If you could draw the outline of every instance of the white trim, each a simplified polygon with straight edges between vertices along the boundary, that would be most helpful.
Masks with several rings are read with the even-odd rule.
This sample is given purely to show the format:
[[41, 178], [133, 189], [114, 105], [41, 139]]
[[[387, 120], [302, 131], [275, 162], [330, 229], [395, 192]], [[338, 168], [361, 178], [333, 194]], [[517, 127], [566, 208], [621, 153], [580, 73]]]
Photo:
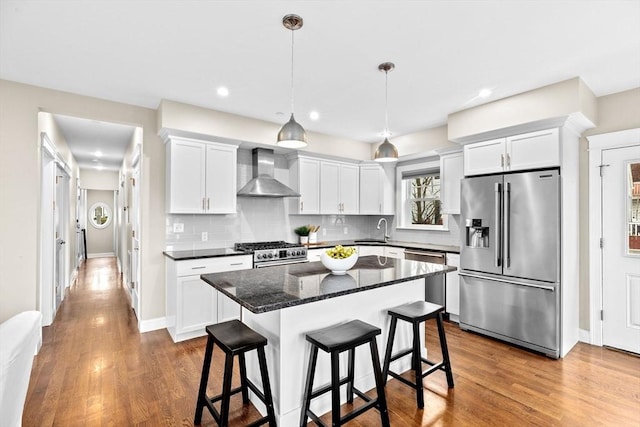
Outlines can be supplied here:
[[583, 329], [579, 329], [579, 342], [588, 343], [586, 344], [591, 344], [590, 337], [590, 331], [588, 330]]
[[588, 150], [589, 154], [589, 236], [589, 295], [590, 305], [589, 316], [590, 320], [589, 341], [592, 345], [602, 346], [603, 341], [602, 326], [600, 315], [602, 308], [602, 262], [600, 245], [601, 229], [601, 182], [599, 170], [603, 150], [640, 144], [640, 128], [620, 131], [586, 137], [589, 144]]
[[87, 256], [88, 259], [93, 258], [113, 257], [115, 257], [115, 253], [113, 252], [109, 252], [107, 253], [88, 253]]
[[142, 320], [138, 322], [138, 328], [141, 333], [149, 332], [166, 328], [167, 324], [166, 317], [160, 317], [152, 319], [142, 321]]

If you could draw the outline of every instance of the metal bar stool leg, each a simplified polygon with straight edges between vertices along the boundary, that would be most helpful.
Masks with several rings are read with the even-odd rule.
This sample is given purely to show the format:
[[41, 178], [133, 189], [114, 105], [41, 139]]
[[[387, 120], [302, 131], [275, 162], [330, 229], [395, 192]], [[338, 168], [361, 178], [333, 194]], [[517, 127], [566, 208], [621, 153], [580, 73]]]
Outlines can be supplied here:
[[196, 410], [194, 418], [194, 424], [197, 425], [201, 424], [201, 421], [206, 399], [206, 391], [210, 369], [214, 343], [212, 338], [208, 336], [206, 347], [200, 384], [197, 401]]

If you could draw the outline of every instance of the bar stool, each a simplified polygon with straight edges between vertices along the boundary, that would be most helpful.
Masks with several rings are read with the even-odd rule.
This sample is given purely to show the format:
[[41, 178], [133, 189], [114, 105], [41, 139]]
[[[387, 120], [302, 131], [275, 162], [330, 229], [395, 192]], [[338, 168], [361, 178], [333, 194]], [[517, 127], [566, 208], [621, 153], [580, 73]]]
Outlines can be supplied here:
[[[454, 384], [442, 318], [444, 307], [426, 301], [418, 301], [406, 304], [388, 310], [391, 320], [390, 330], [386, 350], [383, 371], [385, 382], [388, 374], [415, 389], [418, 408], [424, 408], [424, 403], [422, 379], [434, 372], [440, 370], [445, 372], [449, 389], [453, 388]], [[419, 324], [430, 319], [436, 319], [443, 360], [439, 364], [421, 357]], [[412, 348], [403, 350], [392, 356], [392, 351], [398, 319], [406, 321], [412, 324], [413, 336], [413, 343]], [[415, 377], [414, 383], [389, 370], [390, 363], [409, 354], [412, 354], [412, 367]], [[431, 367], [422, 373], [422, 362], [427, 363]]]
[[[241, 392], [244, 405], [249, 403], [248, 394], [248, 389], [252, 390], [265, 405], [267, 410], [267, 416], [256, 421], [250, 426], [258, 426], [268, 422], [270, 427], [276, 427], [276, 422], [264, 349], [267, 344], [267, 339], [248, 327], [237, 319], [205, 327], [208, 336], [194, 421], [196, 425], [200, 425], [204, 406], [209, 410], [217, 424], [221, 427], [228, 426], [230, 399], [232, 395]], [[207, 396], [206, 391], [213, 351], [214, 342], [226, 354], [225, 362], [222, 393], [214, 397]], [[264, 392], [260, 391], [251, 381], [247, 379], [246, 370], [245, 353], [252, 350], [257, 350]], [[234, 355], [238, 355], [241, 380], [241, 386], [231, 390], [233, 364]], [[216, 401], [221, 401], [221, 409], [219, 413], [214, 406]]]
[[[319, 330], [306, 335], [306, 339], [312, 344], [306, 381], [303, 407], [301, 413], [300, 426], [306, 426], [308, 416], [318, 425], [325, 426], [318, 416], [309, 409], [311, 400], [331, 390], [332, 402], [332, 426], [341, 426], [366, 411], [374, 407], [379, 410], [383, 426], [389, 427], [389, 419], [384, 388], [384, 383], [380, 367], [380, 362], [375, 337], [381, 333], [380, 329], [357, 319], [346, 323]], [[374, 400], [354, 387], [354, 370], [355, 348], [369, 342], [377, 391], [377, 396]], [[319, 348], [331, 355], [331, 383], [312, 392], [318, 352]], [[353, 397], [354, 393], [365, 400], [365, 404], [341, 417], [340, 410], [340, 386], [347, 384], [347, 403], [353, 403]], [[346, 377], [340, 379], [339, 354], [348, 350], [348, 372]]]

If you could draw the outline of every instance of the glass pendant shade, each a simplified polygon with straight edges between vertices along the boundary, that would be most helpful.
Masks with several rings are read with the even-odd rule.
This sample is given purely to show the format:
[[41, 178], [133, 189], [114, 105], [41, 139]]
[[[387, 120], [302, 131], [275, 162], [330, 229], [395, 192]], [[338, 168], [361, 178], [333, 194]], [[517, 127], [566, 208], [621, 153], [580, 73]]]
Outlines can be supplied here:
[[383, 142], [379, 145], [376, 151], [374, 156], [374, 160], [378, 162], [393, 162], [398, 161], [398, 152], [396, 148], [386, 137]]
[[303, 127], [295, 121], [293, 113], [292, 113], [289, 121], [282, 126], [277, 136], [277, 145], [287, 148], [301, 148], [307, 146], [307, 136]]

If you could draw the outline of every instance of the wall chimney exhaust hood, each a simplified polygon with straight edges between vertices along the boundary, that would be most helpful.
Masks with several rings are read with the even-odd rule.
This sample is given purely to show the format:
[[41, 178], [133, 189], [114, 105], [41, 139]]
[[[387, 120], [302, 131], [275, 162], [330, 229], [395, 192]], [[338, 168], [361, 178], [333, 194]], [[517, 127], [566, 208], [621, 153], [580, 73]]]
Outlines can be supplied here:
[[245, 186], [238, 191], [237, 196], [254, 197], [269, 197], [273, 198], [294, 197], [300, 197], [300, 194], [295, 191], [274, 178], [274, 151], [270, 149], [260, 148], [254, 148], [252, 151], [253, 177]]

